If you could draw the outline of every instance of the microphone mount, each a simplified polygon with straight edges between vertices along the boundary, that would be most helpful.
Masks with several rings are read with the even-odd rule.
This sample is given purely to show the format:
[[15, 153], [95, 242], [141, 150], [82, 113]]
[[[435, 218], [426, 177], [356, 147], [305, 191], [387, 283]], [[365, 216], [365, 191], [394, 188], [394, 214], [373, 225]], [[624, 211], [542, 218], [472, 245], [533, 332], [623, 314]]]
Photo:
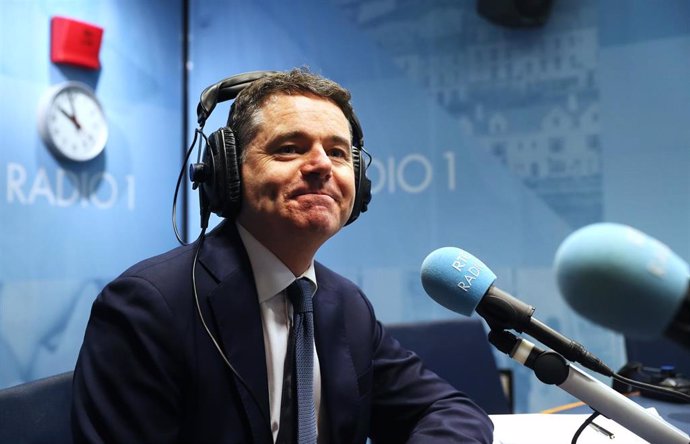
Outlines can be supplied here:
[[561, 354], [565, 359], [579, 363], [585, 367], [609, 377], [615, 373], [598, 358], [587, 350], [583, 345], [565, 336], [533, 317], [534, 307], [523, 302], [495, 286], [491, 286], [476, 308], [476, 312], [485, 319], [493, 331], [512, 330], [530, 335], [545, 345]]
[[543, 350], [526, 340], [506, 331], [492, 330], [489, 334], [489, 341], [501, 351], [521, 364], [534, 370], [536, 376], [543, 382], [557, 386], [588, 405], [594, 410], [611, 419], [638, 436], [656, 444], [689, 444], [690, 438], [686, 434], [657, 416], [651, 414], [641, 406], [569, 363], [559, 354], [550, 350]]

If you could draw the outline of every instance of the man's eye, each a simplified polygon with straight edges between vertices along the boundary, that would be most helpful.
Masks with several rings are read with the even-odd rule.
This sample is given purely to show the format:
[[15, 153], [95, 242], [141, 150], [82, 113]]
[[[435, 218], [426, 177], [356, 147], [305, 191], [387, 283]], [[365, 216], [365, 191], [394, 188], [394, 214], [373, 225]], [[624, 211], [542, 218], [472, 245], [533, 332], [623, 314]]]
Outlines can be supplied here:
[[293, 154], [297, 152], [297, 148], [293, 145], [286, 145], [279, 147], [277, 151], [280, 154]]
[[347, 153], [345, 150], [338, 148], [334, 149], [329, 150], [329, 156], [339, 158], [347, 158]]

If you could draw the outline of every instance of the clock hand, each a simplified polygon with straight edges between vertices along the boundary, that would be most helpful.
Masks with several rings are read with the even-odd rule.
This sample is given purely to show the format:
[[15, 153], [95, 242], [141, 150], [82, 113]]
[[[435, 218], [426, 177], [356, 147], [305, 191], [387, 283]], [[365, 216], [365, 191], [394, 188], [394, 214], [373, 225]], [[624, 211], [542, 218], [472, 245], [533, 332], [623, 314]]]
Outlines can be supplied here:
[[81, 130], [81, 126], [78, 121], [76, 115], [76, 108], [74, 104], [74, 91], [72, 90], [68, 90], [67, 93], [68, 100], [72, 111], [72, 117], [71, 119], [79, 131], [80, 128]]
[[77, 129], [77, 130], [81, 130], [81, 126], [77, 120], [75, 115], [71, 114], [70, 114], [61, 107], [58, 107], [59, 111], [64, 115], [74, 124]]
[[68, 90], [67, 92], [67, 96], [72, 113], [72, 116], [75, 116], [76, 114], [74, 103], [73, 95], [73, 91], [72, 90]]
[[59, 111], [69, 119], [72, 120], [73, 116], [66, 111], [62, 107], [58, 107]]

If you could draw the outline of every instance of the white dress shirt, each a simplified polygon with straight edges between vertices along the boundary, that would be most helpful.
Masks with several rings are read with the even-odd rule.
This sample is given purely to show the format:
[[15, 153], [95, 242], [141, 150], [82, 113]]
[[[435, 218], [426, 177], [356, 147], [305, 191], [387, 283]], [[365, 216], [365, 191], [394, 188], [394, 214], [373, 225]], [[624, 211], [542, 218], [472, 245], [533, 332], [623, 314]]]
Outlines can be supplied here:
[[[279, 430], [284, 367], [289, 331], [292, 326], [292, 306], [286, 297], [285, 290], [292, 282], [301, 277], [307, 278], [312, 284], [312, 296], [316, 292], [317, 286], [313, 260], [302, 276], [295, 277], [288, 267], [284, 264], [241, 225], [236, 222], [237, 229], [248, 254], [254, 275], [256, 289], [260, 306], [267, 370], [271, 427], [275, 443]], [[321, 392], [321, 382], [319, 361], [314, 345], [314, 398], [317, 423], [321, 429], [323, 418], [320, 414]], [[319, 436], [319, 442], [323, 442], [323, 438]]]

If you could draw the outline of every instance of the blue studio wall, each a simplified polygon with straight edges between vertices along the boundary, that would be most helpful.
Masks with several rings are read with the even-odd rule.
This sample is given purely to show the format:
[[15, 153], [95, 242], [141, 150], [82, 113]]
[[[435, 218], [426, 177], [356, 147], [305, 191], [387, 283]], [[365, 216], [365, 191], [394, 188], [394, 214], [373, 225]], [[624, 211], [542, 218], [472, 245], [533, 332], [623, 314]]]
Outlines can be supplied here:
[[[554, 253], [567, 234], [584, 225], [604, 220], [630, 224], [665, 242], [684, 259], [690, 258], [690, 152], [688, 148], [690, 4], [684, 0], [660, 2], [634, 1], [555, 0], [550, 19], [542, 29], [512, 30], [488, 23], [476, 14], [474, 1], [333, 0], [253, 1], [190, 0], [189, 107], [182, 113], [181, 68], [182, 1], [54, 1], [32, 2], [0, 0], [0, 123], [3, 133], [0, 165], [0, 387], [72, 368], [91, 302], [103, 284], [137, 260], [175, 246], [169, 219], [173, 187], [180, 164], [180, 148], [192, 139], [180, 131], [183, 118], [194, 128], [196, 103], [201, 89], [227, 76], [250, 70], [283, 69], [305, 65], [349, 87], [373, 160], [369, 170], [375, 194], [369, 211], [324, 246], [317, 259], [361, 284], [384, 323], [459, 317], [426, 297], [419, 280], [419, 267], [426, 254], [441, 246], [456, 245], [481, 258], [498, 276], [498, 285], [537, 307], [536, 317], [586, 345], [614, 369], [625, 363], [621, 337], [574, 315], [558, 295], [552, 268]], [[103, 102], [112, 133], [104, 156], [81, 168], [56, 160], [44, 147], [35, 129], [36, 107], [42, 92], [50, 85], [77, 77], [91, 84]], [[91, 74], [49, 64], [49, 17], [62, 14], [105, 27], [100, 71]], [[541, 384], [530, 373], [497, 354], [500, 366], [514, 368], [516, 411], [533, 412], [573, 400], [563, 392]], [[95, 174], [109, 177], [61, 207], [74, 184], [59, 182], [61, 177], [89, 178]], [[206, 126], [207, 134], [225, 123], [229, 104], [219, 104]], [[199, 234], [196, 194], [190, 194], [188, 237]], [[113, 202], [107, 209], [92, 204], [102, 201]]]
[[[182, 133], [180, 127], [182, 112], [181, 1], [24, 1], [0, 0], [0, 8], [0, 162], [0, 383], [2, 387], [72, 369], [82, 340], [91, 303], [104, 284], [134, 262], [175, 245], [170, 228], [172, 193], [181, 157]], [[105, 151], [93, 161], [82, 164], [57, 159], [42, 142], [37, 131], [37, 111], [40, 100], [50, 87], [75, 79], [89, 85], [100, 99], [109, 125], [110, 136]], [[64, 16], [104, 27], [99, 71], [50, 64], [50, 17]]]

